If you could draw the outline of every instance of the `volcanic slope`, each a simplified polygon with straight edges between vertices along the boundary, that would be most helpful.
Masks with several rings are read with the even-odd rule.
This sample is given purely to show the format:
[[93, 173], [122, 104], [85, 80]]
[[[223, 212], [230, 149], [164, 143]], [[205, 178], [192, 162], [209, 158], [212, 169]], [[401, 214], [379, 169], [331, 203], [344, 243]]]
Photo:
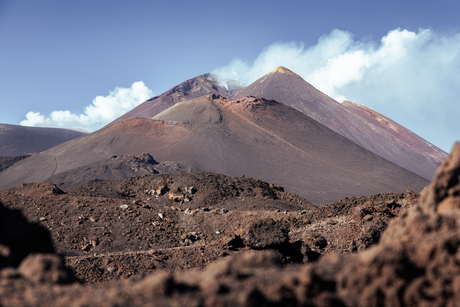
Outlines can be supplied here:
[[341, 104], [315, 88], [289, 69], [280, 66], [242, 90], [234, 97], [254, 96], [275, 100], [296, 109], [333, 130], [374, 153], [423, 177], [430, 180], [441, 163], [448, 156], [445, 152], [393, 121], [373, 110], [359, 105], [348, 102]]
[[0, 124], [0, 156], [17, 156], [38, 153], [46, 150], [50, 148], [86, 134], [86, 133], [68, 129], [36, 127], [28, 127], [16, 125], [4, 124]]
[[419, 191], [428, 184], [427, 180], [378, 156], [359, 146], [302, 113], [277, 102], [260, 98], [246, 97], [236, 100], [225, 99], [216, 93], [178, 104], [150, 119], [146, 118], [131, 118], [61, 145], [17, 163], [0, 174], [0, 188], [5, 189], [27, 182], [41, 182], [53, 175], [106, 159], [114, 155], [138, 155], [148, 151], [156, 161], [172, 161], [192, 167], [197, 171], [208, 171], [233, 176], [244, 175], [285, 187], [287, 192], [298, 194], [316, 205], [331, 202], [347, 197], [389, 192], [400, 192], [410, 189]]
[[75, 187], [80, 187], [84, 185], [110, 179], [127, 178], [135, 176], [158, 174], [180, 174], [193, 172], [193, 168], [179, 165], [177, 163], [165, 161], [160, 163], [154, 160], [152, 156], [147, 153], [138, 156], [128, 155], [114, 156], [105, 160], [92, 163], [54, 175], [47, 178], [46, 182], [55, 183], [57, 187], [63, 190], [68, 190]]
[[160, 113], [170, 107], [184, 100], [188, 100], [214, 93], [218, 94], [224, 97], [230, 98], [235, 93], [244, 87], [236, 81], [229, 82], [224, 88], [220, 86], [211, 74], [207, 73], [187, 80], [158, 96], [149, 99], [113, 121], [106, 126], [108, 126], [125, 119], [133, 117], [152, 117]]

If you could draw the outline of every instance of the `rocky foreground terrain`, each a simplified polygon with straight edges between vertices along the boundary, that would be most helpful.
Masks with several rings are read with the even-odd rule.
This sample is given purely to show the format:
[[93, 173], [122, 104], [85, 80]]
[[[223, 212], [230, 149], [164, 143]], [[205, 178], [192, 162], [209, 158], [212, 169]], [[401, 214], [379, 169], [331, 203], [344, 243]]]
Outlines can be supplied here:
[[284, 192], [282, 187], [245, 177], [230, 177], [209, 173], [147, 175], [121, 180], [102, 181], [64, 192], [52, 184], [26, 184], [0, 192], [0, 286], [0, 306], [7, 306], [247, 306], [455, 306], [460, 298], [460, 142], [439, 169], [431, 185], [420, 194], [409, 190], [407, 194], [385, 194], [345, 199], [331, 204], [316, 206], [295, 195]]

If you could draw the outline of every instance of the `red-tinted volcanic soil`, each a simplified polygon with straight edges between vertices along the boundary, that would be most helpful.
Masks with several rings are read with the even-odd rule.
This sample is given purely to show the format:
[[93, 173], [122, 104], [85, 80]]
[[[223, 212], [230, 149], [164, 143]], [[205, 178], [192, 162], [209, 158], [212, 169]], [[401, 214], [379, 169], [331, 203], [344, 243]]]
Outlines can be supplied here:
[[21, 161], [0, 173], [0, 188], [5, 189], [26, 182], [42, 182], [52, 176], [104, 160], [112, 156], [149, 154], [157, 161], [173, 161], [197, 171], [207, 171], [234, 176], [244, 175], [283, 186], [289, 192], [295, 193], [318, 205], [335, 201], [347, 196], [356, 196], [390, 192], [403, 192], [407, 189], [419, 191], [427, 185], [428, 181], [366, 150], [307, 116], [283, 104], [259, 98], [249, 97], [233, 100], [213, 94], [177, 104], [152, 119], [134, 118], [123, 121]]
[[230, 177], [208, 173], [143, 176], [120, 180], [105, 181], [64, 192], [49, 184], [28, 184], [0, 192], [0, 198], [9, 207], [21, 209], [27, 218], [37, 222], [49, 229], [57, 251], [66, 256], [66, 263], [76, 270], [76, 276], [86, 283], [96, 284], [110, 280], [155, 273], [160, 270], [173, 271], [191, 268], [204, 268], [208, 263], [229, 255], [268, 250], [279, 252], [283, 263], [298, 263], [314, 261], [323, 254], [336, 253], [350, 253], [363, 250], [376, 243], [389, 221], [417, 200], [418, 194], [386, 194], [346, 199], [318, 208], [300, 197], [283, 192], [281, 188], [258, 180]]
[[347, 102], [341, 104], [329, 97], [312, 86], [295, 73], [283, 67], [279, 67], [240, 91], [235, 98], [250, 96], [262, 97], [268, 99], [272, 99], [296, 109], [356, 143], [384, 158], [413, 172], [431, 181], [435, 171], [448, 154], [405, 128], [373, 110]]
[[[380, 140], [386, 139], [385, 143], [380, 145], [386, 147], [386, 153], [379, 154], [382, 150], [374, 144], [370, 144], [367, 148], [371, 146], [375, 148], [375, 152], [383, 157], [414, 172], [426, 178], [431, 180], [437, 167], [447, 158], [447, 153], [438, 148], [420, 137], [411, 131], [390, 119], [371, 109], [345, 100], [341, 105], [353, 112], [354, 116], [360, 118], [360, 123], [366, 123], [374, 131], [378, 131], [382, 137]], [[390, 160], [390, 153], [394, 158]]]
[[[281, 187], [248, 178], [234, 178], [208, 173], [192, 173], [190, 174], [142, 176], [121, 180], [105, 181], [70, 190], [67, 194], [50, 184], [28, 184], [0, 192], [0, 199], [8, 206], [21, 209], [28, 218], [39, 222], [50, 230], [58, 252], [70, 256], [67, 260], [75, 266], [79, 277], [91, 282], [98, 282], [116, 277], [128, 277], [133, 274], [150, 273], [161, 269], [176, 270], [188, 267], [201, 267], [225, 253], [238, 252], [238, 248], [255, 245], [261, 247], [282, 244], [288, 236], [282, 232], [278, 244], [257, 240], [252, 233], [246, 233], [253, 223], [265, 216], [278, 220], [308, 214], [317, 207], [297, 196], [283, 192]], [[106, 269], [107, 259], [117, 268], [116, 273]], [[286, 222], [276, 222], [270, 227], [289, 226]], [[86, 263], [100, 266], [100, 272], [90, 267], [86, 267]], [[143, 264], [150, 259], [155, 259], [154, 265]], [[131, 258], [143, 262], [139, 265], [134, 265]], [[200, 262], [189, 261], [187, 255], [194, 258]], [[234, 246], [236, 250], [228, 251]], [[152, 253], [159, 255], [153, 258]], [[304, 257], [299, 253], [300, 260]], [[165, 254], [165, 259], [159, 256]]]
[[[434, 180], [421, 196], [414, 192], [345, 199], [333, 204], [316, 207], [274, 185], [247, 178], [232, 178], [208, 173], [146, 176], [96, 183], [64, 193], [51, 184], [30, 184], [0, 192], [0, 197], [7, 207], [0, 205], [0, 305], [5, 306], [320, 306], [455, 306], [460, 299], [460, 195], [460, 142], [437, 173]], [[20, 208], [29, 220], [38, 221], [42, 228], [28, 222], [18, 213], [7, 208]], [[53, 253], [54, 248], [67, 254], [64, 259]], [[46, 228], [50, 231], [54, 246], [46, 232]]]
[[39, 153], [53, 147], [86, 134], [86, 133], [73, 130], [56, 128], [29, 127], [5, 124], [0, 124], [0, 156], [18, 156]]

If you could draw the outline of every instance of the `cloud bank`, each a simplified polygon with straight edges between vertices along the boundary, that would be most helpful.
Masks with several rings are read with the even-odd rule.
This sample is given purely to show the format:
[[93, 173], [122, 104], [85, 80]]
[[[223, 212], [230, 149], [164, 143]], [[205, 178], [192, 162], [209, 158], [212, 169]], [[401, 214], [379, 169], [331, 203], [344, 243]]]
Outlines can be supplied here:
[[247, 85], [280, 65], [284, 66], [292, 70], [321, 91], [338, 100], [349, 100], [372, 108], [395, 120], [445, 151], [450, 151], [455, 140], [460, 140], [460, 33], [442, 35], [430, 29], [420, 29], [416, 32], [399, 29], [391, 31], [378, 42], [366, 40], [355, 40], [353, 34], [345, 31], [335, 30], [321, 37], [315, 45], [309, 47], [297, 42], [272, 44], [262, 51], [252, 64], [236, 59], [228, 65], [212, 71], [223, 82], [230, 79], [237, 79]]
[[106, 96], [98, 96], [94, 99], [91, 104], [85, 107], [83, 114], [74, 114], [68, 110], [54, 111], [47, 117], [37, 112], [28, 112], [25, 119], [19, 123], [24, 126], [38, 126], [55, 127], [78, 128], [83, 128], [92, 131], [100, 128], [133, 108], [148, 99], [155, 95], [142, 81], [134, 82], [130, 88], [124, 88], [118, 87]]

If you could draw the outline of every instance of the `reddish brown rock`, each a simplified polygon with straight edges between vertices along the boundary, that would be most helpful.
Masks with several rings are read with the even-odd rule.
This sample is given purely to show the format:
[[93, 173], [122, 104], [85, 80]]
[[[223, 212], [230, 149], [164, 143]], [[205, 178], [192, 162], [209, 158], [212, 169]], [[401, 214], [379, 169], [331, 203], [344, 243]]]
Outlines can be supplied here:
[[[215, 214], [211, 211], [203, 211], [179, 218], [175, 224], [194, 226], [203, 225], [199, 232], [205, 245], [191, 245], [182, 247], [154, 249], [148, 251], [111, 253], [74, 259], [89, 264], [84, 267], [95, 275], [111, 271], [112, 280], [117, 278], [113, 272], [120, 272], [120, 278], [126, 278], [129, 270], [133, 272], [131, 279], [93, 286], [76, 284], [68, 286], [34, 283], [11, 267], [0, 271], [0, 304], [5, 306], [24, 305], [42, 306], [95, 305], [114, 306], [121, 305], [142, 306], [150, 304], [161, 306], [179, 305], [196, 306], [216, 305], [221, 306], [416, 306], [455, 306], [460, 299], [460, 209], [453, 206], [447, 211], [438, 210], [444, 199], [458, 198], [460, 159], [460, 143], [438, 172], [434, 180], [420, 199], [415, 193], [386, 195], [348, 199], [303, 213], [299, 211], [281, 212], [258, 210], [244, 211], [232, 210], [225, 214]], [[234, 235], [246, 233], [251, 227], [264, 230], [279, 239], [279, 229], [288, 229], [287, 238], [281, 246], [292, 247], [298, 238], [321, 236], [329, 243], [321, 251], [325, 255], [313, 263], [299, 264], [287, 261], [286, 249], [280, 248], [267, 251], [233, 246], [234, 251], [224, 248], [221, 243]], [[135, 270], [171, 265], [188, 259], [196, 263], [207, 257], [212, 258], [213, 251], [217, 253], [210, 264], [202, 270], [178, 270], [142, 276], [141, 272], [134, 274]], [[369, 232], [371, 224], [381, 233], [379, 240], [356, 254], [340, 253], [345, 243]], [[25, 192], [23, 188], [2, 195], [10, 201], [14, 193]], [[57, 194], [45, 196], [49, 199], [64, 196]], [[218, 228], [221, 235], [215, 235], [213, 226]], [[253, 232], [269, 242], [261, 232]], [[165, 224], [163, 230], [173, 233]], [[385, 230], [378, 228], [385, 224], [389, 225]], [[178, 238], [184, 233], [176, 230]], [[166, 204], [170, 202], [164, 194]], [[199, 188], [194, 198], [199, 196]], [[149, 262], [141, 262], [149, 257]], [[277, 246], [270, 243], [267, 247]]]
[[73, 282], [75, 279], [71, 270], [65, 266], [62, 258], [53, 254], [31, 254], [22, 261], [17, 271], [25, 277], [25, 278], [34, 283], [55, 284], [61, 284]]

